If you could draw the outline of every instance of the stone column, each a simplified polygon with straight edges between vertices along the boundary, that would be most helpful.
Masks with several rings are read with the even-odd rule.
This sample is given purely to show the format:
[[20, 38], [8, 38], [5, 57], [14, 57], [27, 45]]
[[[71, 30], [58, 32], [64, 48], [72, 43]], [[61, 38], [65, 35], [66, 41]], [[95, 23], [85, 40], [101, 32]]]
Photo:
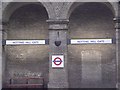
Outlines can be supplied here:
[[7, 38], [8, 24], [10, 23], [6, 22], [2, 22], [2, 41], [3, 39], [2, 46], [2, 87], [4, 87], [6, 82], [5, 78], [6, 80], [6, 61], [7, 63], [6, 58], [6, 52], [5, 45], [5, 41]]
[[0, 23], [0, 90], [2, 89], [2, 25]]
[[[6, 61], [5, 57], [6, 59], [5, 55], [6, 56], [5, 52], [5, 48], [4, 43], [5, 45], [4, 39], [6, 39], [7, 35], [6, 37], [7, 34], [5, 28], [3, 30], [3, 24], [1, 19], [0, 26], [0, 90], [2, 89], [5, 81], [4, 78], [5, 80], [5, 67]], [[5, 27], [7, 26], [5, 25], [4, 25]]]
[[2, 89], [2, 2], [0, 0], [0, 90]]
[[[47, 21], [49, 24], [49, 79], [48, 88], [68, 88], [68, 77], [67, 62], [67, 38], [68, 22], [70, 21], [66, 20], [47, 20]], [[64, 67], [62, 68], [52, 68], [52, 55], [58, 55], [60, 54], [64, 55]], [[58, 38], [61, 42], [61, 45], [60, 46], [56, 46], [55, 43], [55, 42]]]
[[120, 34], [119, 36], [120, 30], [119, 31], [120, 27], [120, 18], [119, 17], [115, 17], [117, 18], [114, 18], [115, 23], [116, 35], [116, 73], [117, 71], [116, 76], [116, 80], [117, 78], [116, 82], [117, 80], [116, 87], [117, 88], [119, 88], [119, 90], [120, 90], [120, 84], [119, 85], [120, 81], [120, 60], [119, 62], [120, 56], [120, 39], [119, 41], [120, 37]]

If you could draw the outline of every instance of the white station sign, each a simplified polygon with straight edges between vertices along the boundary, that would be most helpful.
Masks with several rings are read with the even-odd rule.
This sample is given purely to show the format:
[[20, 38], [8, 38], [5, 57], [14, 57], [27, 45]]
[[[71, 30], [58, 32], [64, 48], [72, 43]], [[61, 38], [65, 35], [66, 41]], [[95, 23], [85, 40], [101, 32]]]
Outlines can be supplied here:
[[64, 66], [64, 55], [52, 55], [52, 67], [55, 68], [63, 68]]
[[71, 39], [70, 43], [73, 44], [111, 44], [112, 43], [112, 39]]
[[37, 44], [45, 44], [45, 40], [6, 40], [6, 45], [24, 45]]

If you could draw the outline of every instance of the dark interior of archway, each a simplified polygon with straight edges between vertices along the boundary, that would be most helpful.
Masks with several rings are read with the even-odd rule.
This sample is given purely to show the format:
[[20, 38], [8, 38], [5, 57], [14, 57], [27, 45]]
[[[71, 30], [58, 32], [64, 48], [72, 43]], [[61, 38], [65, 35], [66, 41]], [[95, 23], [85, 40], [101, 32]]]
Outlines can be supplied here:
[[[43, 76], [45, 79], [45, 87], [47, 86], [48, 78], [49, 60], [48, 49], [48, 45], [20, 45], [16, 46], [7, 46], [5, 47], [6, 55], [6, 79], [5, 83], [9, 83], [9, 78], [18, 77], [34, 77]], [[28, 4], [30, 5], [25, 5], [17, 9], [11, 16], [9, 22], [7, 33], [7, 39], [24, 39], [22, 40], [31, 39], [48, 39], [48, 30], [46, 22], [47, 18], [48, 18], [47, 13], [44, 7], [40, 5], [34, 4]], [[18, 81], [14, 83], [26, 83], [23, 81]], [[39, 83], [41, 82], [37, 81], [34, 83]], [[33, 81], [30, 82], [33, 83], [35, 82]]]
[[[115, 45], [115, 44], [116, 43], [111, 43], [113, 44], [93, 44], [75, 45], [69, 45], [68, 48], [68, 59], [69, 85], [72, 88], [81, 88], [79, 87], [88, 88], [98, 88], [100, 87], [105, 88], [103, 87], [111, 88], [115, 87], [116, 81], [115, 61], [116, 60]], [[114, 16], [112, 12], [105, 4], [99, 3], [85, 3], [85, 4], [78, 6], [72, 13], [70, 17], [69, 32], [69, 38], [115, 38], [115, 32], [113, 18]]]

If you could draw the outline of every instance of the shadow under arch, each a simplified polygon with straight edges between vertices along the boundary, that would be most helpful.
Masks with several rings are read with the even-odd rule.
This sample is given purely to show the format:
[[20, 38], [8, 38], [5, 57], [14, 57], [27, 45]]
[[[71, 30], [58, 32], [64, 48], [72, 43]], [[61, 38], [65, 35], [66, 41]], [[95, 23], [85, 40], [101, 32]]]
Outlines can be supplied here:
[[109, 10], [111, 10], [112, 13], [115, 17], [116, 15], [115, 9], [112, 4], [113, 3], [107, 2], [72, 2], [70, 5], [69, 9], [67, 13], [67, 18], [71, 18], [70, 17], [72, 13], [78, 6], [83, 5], [87, 3], [91, 3], [102, 4], [106, 6]]
[[47, 8], [46, 9], [46, 5], [41, 2], [9, 2], [11, 3], [7, 3], [7, 5], [5, 5], [4, 9], [3, 7], [2, 16], [2, 22], [4, 23], [5, 21], [5, 23], [9, 21], [9, 19], [14, 12], [18, 9], [23, 6], [32, 4], [36, 5], [40, 5], [40, 6], [44, 7], [44, 9], [47, 13], [48, 19], [49, 17], [49, 13], [48, 15], [49, 12]]

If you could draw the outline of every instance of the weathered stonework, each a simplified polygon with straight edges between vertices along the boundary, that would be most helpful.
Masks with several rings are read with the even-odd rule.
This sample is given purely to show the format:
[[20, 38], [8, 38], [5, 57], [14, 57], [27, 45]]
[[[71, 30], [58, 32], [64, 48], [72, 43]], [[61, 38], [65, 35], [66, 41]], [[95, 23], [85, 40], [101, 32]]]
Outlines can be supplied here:
[[[5, 39], [49, 39], [49, 45], [38, 45], [34, 46], [30, 45], [26, 46], [2, 46], [2, 42], [0, 45], [0, 69], [2, 68], [4, 70], [0, 70], [0, 89], [7, 83], [9, 78], [15, 76], [30, 76], [43, 75], [45, 78], [45, 87], [52, 88], [89, 88], [89, 87], [93, 88], [97, 87], [104, 88], [113, 88], [118, 87], [120, 82], [119, 77], [120, 76], [119, 61], [120, 57], [119, 52], [120, 52], [119, 47], [119, 37], [120, 39], [119, 30], [119, 20], [120, 19], [116, 18], [116, 22], [112, 21], [115, 20], [115, 17], [119, 17], [119, 7], [118, 2], [100, 2], [95, 3], [79, 2], [0, 2], [0, 18], [1, 24], [0, 29], [0, 40]], [[93, 45], [68, 45], [67, 40], [73, 38], [113, 38], [115, 43], [111, 44], [97, 45], [99, 44]], [[65, 56], [65, 67], [62, 69], [53, 69], [51, 63], [52, 56], [57, 54], [61, 54]], [[61, 45], [57, 47], [54, 42], [58, 39], [61, 41]], [[93, 84], [89, 85], [91, 81], [94, 76]], [[95, 72], [91, 70], [95, 67], [97, 67]], [[91, 71], [93, 76], [89, 76]], [[1, 77], [6, 75], [7, 78]], [[93, 64], [89, 64], [91, 60]], [[59, 38], [57, 37], [59, 32]], [[89, 67], [89, 72], [87, 71]], [[95, 54], [95, 56], [91, 54]]]

